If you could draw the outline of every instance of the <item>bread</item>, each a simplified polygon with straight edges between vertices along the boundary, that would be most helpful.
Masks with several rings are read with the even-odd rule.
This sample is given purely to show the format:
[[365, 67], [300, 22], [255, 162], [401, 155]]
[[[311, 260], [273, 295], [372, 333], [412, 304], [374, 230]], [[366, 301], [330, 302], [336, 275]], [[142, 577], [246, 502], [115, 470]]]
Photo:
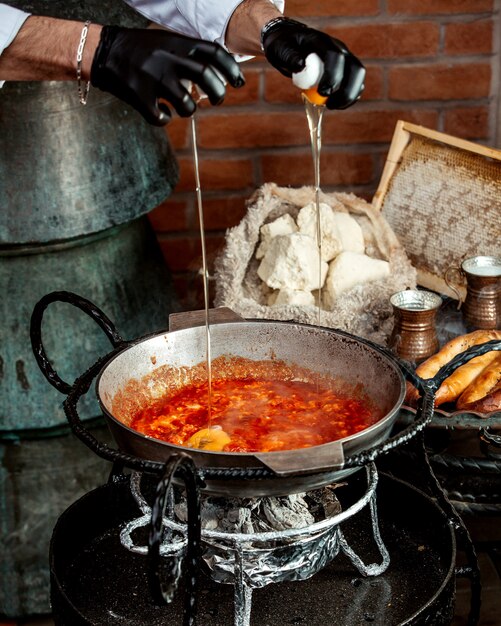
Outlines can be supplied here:
[[[419, 365], [416, 370], [416, 374], [422, 378], [426, 379], [434, 377], [441, 367], [447, 364], [457, 355], [463, 352], [472, 346], [481, 344], [496, 339], [501, 340], [501, 330], [477, 330], [470, 333], [454, 338], [444, 345], [441, 350]], [[405, 402], [410, 406], [414, 406], [419, 396], [419, 392], [413, 386], [408, 384]], [[486, 358], [484, 368], [488, 363], [489, 359]], [[469, 370], [471, 374], [476, 363]], [[473, 363], [478, 357], [466, 364]], [[467, 387], [463, 387], [461, 393]]]
[[473, 346], [488, 342], [496, 339], [501, 340], [501, 331], [495, 330], [477, 330], [470, 333], [454, 338], [444, 345], [441, 350], [418, 366], [416, 372], [420, 377], [425, 379], [433, 377], [441, 367], [451, 361], [453, 357]]
[[456, 405], [457, 409], [463, 409], [469, 407], [474, 403], [489, 395], [495, 391], [496, 387], [501, 387], [501, 352], [498, 352], [496, 358], [488, 365], [481, 372], [463, 392], [457, 400]]
[[437, 391], [435, 397], [435, 405], [439, 406], [444, 403], [455, 402], [471, 383], [478, 377], [480, 373], [496, 359], [498, 355], [497, 351], [492, 351], [472, 359], [467, 363], [457, 369], [445, 380]]
[[487, 395], [479, 399], [468, 404], [462, 405], [461, 410], [469, 410], [487, 414], [491, 412], [501, 410], [501, 380]]

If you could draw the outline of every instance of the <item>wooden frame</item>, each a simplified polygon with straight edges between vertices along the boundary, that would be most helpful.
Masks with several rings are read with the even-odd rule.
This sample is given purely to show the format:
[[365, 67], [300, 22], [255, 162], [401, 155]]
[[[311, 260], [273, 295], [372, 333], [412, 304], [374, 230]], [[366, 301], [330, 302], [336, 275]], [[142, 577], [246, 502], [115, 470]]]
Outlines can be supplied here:
[[494, 149], [417, 125], [399, 120], [396, 125], [389, 151], [378, 187], [373, 197], [372, 204], [376, 209], [381, 210], [385, 196], [392, 178], [397, 168], [401, 162], [403, 153], [411, 138], [412, 134], [422, 136], [444, 144], [500, 161], [501, 161], [501, 150]]
[[[378, 187], [372, 199], [372, 204], [377, 211], [382, 211], [384, 200], [389, 188], [391, 181], [402, 161], [403, 155], [414, 134], [443, 144], [447, 146], [456, 148], [482, 156], [486, 158], [501, 162], [501, 150], [494, 149], [437, 131], [407, 122], [399, 120], [396, 125], [385, 164]], [[418, 284], [426, 288], [457, 299], [457, 293], [451, 290], [443, 278], [435, 275], [423, 269], [418, 269]], [[460, 296], [464, 299], [466, 292], [465, 287], [459, 287]]]

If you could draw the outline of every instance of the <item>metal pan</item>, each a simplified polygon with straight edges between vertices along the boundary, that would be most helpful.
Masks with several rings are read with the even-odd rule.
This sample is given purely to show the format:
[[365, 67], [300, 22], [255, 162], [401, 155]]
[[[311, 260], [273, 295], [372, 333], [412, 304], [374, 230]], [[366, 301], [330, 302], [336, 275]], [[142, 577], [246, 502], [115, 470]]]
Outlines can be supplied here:
[[[133, 378], [140, 380], [165, 364], [191, 366], [205, 360], [205, 329], [197, 326], [205, 319], [195, 313], [187, 315], [193, 327], [174, 329], [128, 342], [124, 341], [108, 317], [91, 302], [71, 292], [62, 291], [49, 293], [37, 303], [32, 313], [30, 331], [33, 352], [43, 374], [51, 385], [67, 396], [63, 404], [68, 421], [74, 433], [92, 450], [101, 457], [139, 471], [161, 475], [171, 455], [181, 453], [193, 460], [206, 490], [220, 495], [249, 496], [282, 495], [309, 490], [339, 480], [394, 448], [407, 442], [430, 423], [433, 417], [434, 395], [444, 380], [468, 361], [491, 350], [501, 350], [501, 341], [495, 340], [470, 348], [455, 357], [432, 378], [424, 380], [417, 376], [411, 366], [378, 346], [342, 331], [289, 322], [243, 320], [228, 309], [211, 311], [212, 356], [226, 353], [253, 359], [281, 359], [322, 374], [343, 380], [349, 385], [362, 384], [366, 395], [379, 407], [381, 417], [376, 424], [350, 437], [311, 448], [255, 454], [210, 452], [175, 446], [133, 431], [125, 420], [114, 414], [112, 408], [114, 395]], [[86, 313], [101, 327], [115, 349], [101, 358], [71, 385], [61, 379], [48, 358], [42, 340], [42, 323], [45, 310], [52, 302], [68, 302]], [[95, 439], [78, 416], [77, 404], [87, 394], [96, 376], [98, 398], [119, 447], [117, 451]], [[405, 396], [405, 378], [420, 390], [420, 404], [414, 423], [389, 436]], [[148, 393], [148, 385], [139, 385], [141, 393]], [[180, 315], [186, 323], [186, 314], [173, 314], [174, 322]]]
[[[378, 444], [387, 438], [404, 398], [405, 382], [399, 367], [388, 355], [359, 339], [338, 331], [294, 323], [261, 321], [241, 321], [211, 325], [211, 347], [213, 359], [226, 354], [259, 361], [273, 359], [281, 360], [346, 383], [348, 390], [362, 385], [365, 394], [377, 408], [381, 417], [374, 425], [346, 438], [314, 447], [276, 452], [248, 453], [214, 452], [181, 447], [143, 435], [129, 427], [130, 416], [125, 412], [117, 414], [112, 405], [117, 393], [123, 390], [132, 378], [139, 382], [133, 387], [142, 408], [152, 405], [158, 393], [158, 383], [155, 379], [155, 371], [164, 366], [175, 368], [195, 366], [205, 360], [205, 327], [197, 327], [163, 333], [140, 341], [128, 347], [114, 357], [102, 370], [98, 377], [96, 388], [98, 398], [112, 433], [120, 448], [128, 453], [152, 460], [165, 461], [172, 452], [183, 450], [191, 456], [198, 467], [235, 468], [268, 467], [278, 477], [275, 486], [259, 481], [245, 487], [246, 495], [270, 495], [270, 489], [281, 494], [310, 489], [342, 478], [354, 469], [343, 469], [345, 456], [349, 456]], [[229, 495], [228, 490], [236, 485], [222, 484], [215, 487], [217, 491]]]
[[227, 480], [225, 476], [206, 481], [206, 490], [220, 495], [255, 496], [288, 494], [312, 489], [342, 479], [360, 466], [345, 467], [345, 458], [372, 448], [388, 438], [405, 394], [405, 381], [397, 360], [384, 350], [361, 339], [340, 331], [290, 322], [260, 321], [245, 321], [231, 312], [230, 319], [241, 321], [228, 321], [228, 311], [211, 316], [211, 346], [213, 358], [226, 354], [253, 359], [279, 359], [345, 382], [349, 386], [363, 385], [364, 393], [379, 409], [380, 419], [372, 426], [349, 437], [315, 447], [277, 452], [255, 453], [226, 453], [182, 448], [144, 435], [130, 428], [125, 417], [114, 415], [112, 408], [114, 397], [132, 378], [142, 382], [140, 388], [146, 402], [155, 395], [147, 382], [155, 370], [166, 365], [174, 367], [193, 366], [205, 360], [205, 327], [182, 328], [138, 339], [132, 342], [124, 342], [108, 318], [90, 302], [68, 292], [53, 292], [39, 302], [32, 317], [31, 335], [34, 352], [42, 371], [51, 384], [67, 395], [73, 388], [60, 379], [47, 358], [41, 340], [41, 324], [44, 310], [51, 302], [60, 301], [70, 302], [92, 316], [106, 333], [116, 348], [110, 359], [101, 367], [96, 384], [97, 396], [120, 451], [147, 461], [165, 463], [171, 454], [183, 452], [189, 455], [203, 472], [208, 468], [224, 470], [267, 470], [266, 477]]

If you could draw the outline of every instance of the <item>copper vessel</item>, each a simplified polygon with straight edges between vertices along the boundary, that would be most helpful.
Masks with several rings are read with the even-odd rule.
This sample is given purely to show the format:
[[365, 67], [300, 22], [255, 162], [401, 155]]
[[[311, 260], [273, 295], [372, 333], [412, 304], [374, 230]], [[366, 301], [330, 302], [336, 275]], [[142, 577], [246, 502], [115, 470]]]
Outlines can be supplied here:
[[[459, 268], [452, 267], [447, 270], [445, 277], [448, 286], [457, 294], [467, 327], [481, 329], [495, 329], [501, 327], [501, 257], [491, 256], [475, 256], [464, 260]], [[466, 281], [466, 295], [464, 302], [455, 284], [450, 280], [456, 271], [460, 281]]]
[[438, 350], [439, 344], [435, 324], [435, 318], [443, 299], [439, 295], [432, 292], [417, 290], [405, 290], [392, 295], [390, 299], [393, 308], [394, 318], [394, 326], [388, 344], [390, 349], [401, 358], [417, 363], [429, 357]]

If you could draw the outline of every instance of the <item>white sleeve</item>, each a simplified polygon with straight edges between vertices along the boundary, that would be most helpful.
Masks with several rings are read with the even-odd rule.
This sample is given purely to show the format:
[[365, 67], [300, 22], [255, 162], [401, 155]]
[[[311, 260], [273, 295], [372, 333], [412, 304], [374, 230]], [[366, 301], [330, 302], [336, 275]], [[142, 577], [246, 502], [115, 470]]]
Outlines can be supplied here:
[[[165, 27], [189, 36], [219, 43], [224, 46], [225, 35], [228, 21], [236, 8], [243, 0], [126, 0], [124, 1], [150, 20]], [[285, 0], [270, 0], [282, 13], [284, 9]]]
[[[19, 10], [4, 4], [0, 2], [0, 56], [5, 49], [14, 39], [24, 22], [30, 14]], [[0, 87], [2, 87], [5, 81], [0, 81]]]

